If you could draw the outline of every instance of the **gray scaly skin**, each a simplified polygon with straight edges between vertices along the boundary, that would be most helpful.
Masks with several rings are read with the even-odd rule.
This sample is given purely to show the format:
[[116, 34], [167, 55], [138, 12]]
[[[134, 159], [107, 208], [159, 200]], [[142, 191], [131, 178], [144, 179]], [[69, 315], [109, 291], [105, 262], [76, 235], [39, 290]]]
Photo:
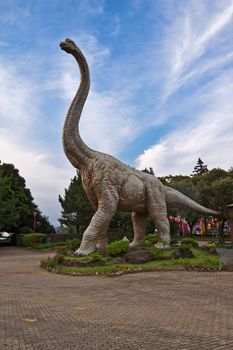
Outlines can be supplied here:
[[198, 204], [179, 192], [163, 185], [156, 177], [129, 167], [112, 156], [99, 152], [93, 150], [86, 145], [81, 138], [79, 132], [79, 120], [86, 100], [88, 95], [90, 84], [89, 69], [85, 58], [80, 50], [72, 40], [67, 39], [60, 44], [61, 49], [73, 55], [77, 62], [80, 70], [80, 84], [77, 92], [71, 104], [66, 117], [63, 130], [63, 145], [65, 153], [72, 165], [80, 171], [83, 186], [89, 200], [96, 211], [88, 227], [84, 233], [80, 248], [74, 253], [77, 255], [87, 255], [96, 249], [105, 250], [107, 241], [106, 236], [109, 225], [117, 210], [122, 211], [132, 212], [132, 219], [134, 231], [134, 239], [130, 246], [136, 248], [144, 245], [144, 237], [147, 217], [151, 216], [156, 227], [165, 241], [170, 242], [170, 228], [167, 216], [167, 205], [172, 206], [182, 206], [198, 212], [215, 215], [219, 214]]

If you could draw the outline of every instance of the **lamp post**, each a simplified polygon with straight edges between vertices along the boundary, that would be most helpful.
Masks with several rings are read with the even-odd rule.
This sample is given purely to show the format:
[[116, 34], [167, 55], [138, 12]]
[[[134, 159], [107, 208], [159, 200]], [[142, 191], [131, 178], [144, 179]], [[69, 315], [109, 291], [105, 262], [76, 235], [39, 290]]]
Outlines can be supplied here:
[[233, 204], [231, 204], [227, 206], [228, 210], [229, 218], [230, 229], [231, 241], [232, 249], [233, 247]]
[[33, 245], [34, 245], [36, 241], [36, 219], [37, 213], [35, 210], [33, 213], [33, 234], [34, 232]]

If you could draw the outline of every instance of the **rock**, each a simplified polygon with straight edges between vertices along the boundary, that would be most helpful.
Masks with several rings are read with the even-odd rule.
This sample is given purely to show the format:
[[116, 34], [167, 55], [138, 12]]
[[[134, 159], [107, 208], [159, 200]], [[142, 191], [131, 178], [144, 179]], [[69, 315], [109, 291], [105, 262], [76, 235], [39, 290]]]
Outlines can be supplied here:
[[217, 253], [216, 249], [214, 248], [210, 248], [209, 251], [210, 254], [216, 255]]
[[137, 264], [143, 264], [149, 261], [154, 260], [154, 258], [153, 254], [149, 251], [131, 251], [125, 255], [125, 259], [128, 263]]
[[127, 262], [126, 261], [124, 257], [119, 257], [115, 258], [115, 263], [119, 264], [123, 264]]
[[154, 248], [161, 249], [170, 249], [170, 247], [169, 243], [161, 242], [156, 243], [154, 246], [156, 247]]
[[177, 248], [176, 248], [172, 255], [173, 257], [177, 259], [180, 258], [193, 258], [194, 256], [190, 248], [182, 246], [181, 246]]
[[64, 260], [62, 263], [62, 265], [67, 266], [71, 266], [86, 267], [91, 266], [92, 261], [89, 259], [85, 259], [87, 260]]

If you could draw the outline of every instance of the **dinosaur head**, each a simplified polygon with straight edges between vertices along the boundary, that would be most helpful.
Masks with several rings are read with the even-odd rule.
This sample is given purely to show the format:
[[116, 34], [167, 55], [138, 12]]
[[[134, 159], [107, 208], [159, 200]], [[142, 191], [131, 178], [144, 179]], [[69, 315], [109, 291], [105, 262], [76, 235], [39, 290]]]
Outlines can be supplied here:
[[77, 47], [73, 40], [68, 39], [64, 39], [66, 40], [60, 43], [60, 48], [66, 52], [69, 53], [73, 54], [71, 53], [74, 53], [77, 49]]

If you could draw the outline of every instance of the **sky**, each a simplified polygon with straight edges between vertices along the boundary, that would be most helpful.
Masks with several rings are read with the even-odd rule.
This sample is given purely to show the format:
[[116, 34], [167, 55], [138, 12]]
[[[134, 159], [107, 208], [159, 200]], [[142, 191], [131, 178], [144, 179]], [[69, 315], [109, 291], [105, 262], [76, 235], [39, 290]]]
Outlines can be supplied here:
[[79, 71], [73, 57], [60, 50], [59, 43], [66, 38], [73, 39], [85, 55], [90, 68], [91, 88], [80, 122], [80, 132], [85, 143], [92, 148], [112, 155], [129, 165], [142, 169], [152, 167], [157, 176], [184, 174], [190, 175], [199, 157], [207, 164], [209, 169], [219, 167], [227, 170], [233, 166], [232, 146], [233, 138], [233, 0], [43, 0], [0, 0], [0, 161], [7, 163], [13, 163], [25, 179], [40, 210], [57, 226], [61, 210], [57, 195], [63, 195], [76, 171], [64, 156], [61, 139], [63, 124], [66, 112], [79, 84]]

